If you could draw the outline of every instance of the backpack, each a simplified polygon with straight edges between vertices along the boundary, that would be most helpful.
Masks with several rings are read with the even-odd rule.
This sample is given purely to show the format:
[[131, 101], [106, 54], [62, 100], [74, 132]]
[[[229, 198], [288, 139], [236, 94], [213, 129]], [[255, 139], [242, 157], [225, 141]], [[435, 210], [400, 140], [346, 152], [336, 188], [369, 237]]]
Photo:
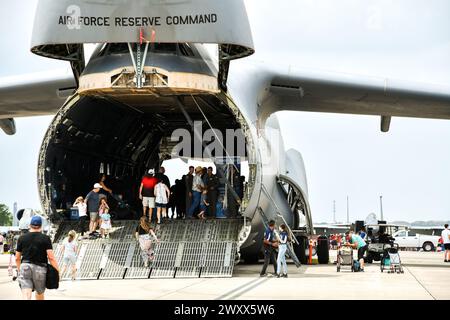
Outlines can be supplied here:
[[353, 265], [353, 271], [355, 272], [359, 272], [360, 270], [360, 262], [356, 260], [354, 260]]

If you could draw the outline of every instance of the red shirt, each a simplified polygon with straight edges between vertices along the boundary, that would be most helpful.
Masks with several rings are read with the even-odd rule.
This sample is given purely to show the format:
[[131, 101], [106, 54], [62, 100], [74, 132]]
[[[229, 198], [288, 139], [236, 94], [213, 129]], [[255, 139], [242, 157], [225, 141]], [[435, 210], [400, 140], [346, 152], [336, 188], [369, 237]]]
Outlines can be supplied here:
[[143, 193], [141, 193], [143, 197], [154, 197], [154, 188], [158, 181], [155, 177], [152, 177], [144, 176], [142, 180], [142, 186], [143, 184], [142, 192]]

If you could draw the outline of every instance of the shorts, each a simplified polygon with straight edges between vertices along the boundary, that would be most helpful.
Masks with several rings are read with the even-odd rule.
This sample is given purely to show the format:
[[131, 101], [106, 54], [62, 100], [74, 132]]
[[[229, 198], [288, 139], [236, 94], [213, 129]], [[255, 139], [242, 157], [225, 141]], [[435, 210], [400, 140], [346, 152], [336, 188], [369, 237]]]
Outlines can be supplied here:
[[368, 248], [368, 245], [366, 245], [364, 246], [359, 248], [358, 251], [358, 260], [363, 259], [364, 255], [364, 254]]
[[155, 197], [143, 197], [143, 201], [142, 199], [143, 205], [144, 207], [155, 208]]
[[167, 208], [167, 204], [160, 203], [156, 203], [156, 207], [159, 208]]
[[28, 263], [21, 263], [19, 275], [17, 279], [19, 283], [20, 289], [31, 289], [39, 294], [44, 294], [46, 287], [46, 279], [47, 267], [42, 266]]
[[106, 221], [102, 222], [101, 226], [99, 227], [102, 229], [106, 230], [110, 230], [112, 228], [110, 219], [109, 221]]
[[90, 212], [90, 219], [92, 222], [96, 222], [99, 216], [98, 212]]
[[450, 250], [450, 243], [444, 243], [444, 249], [446, 250]]
[[64, 256], [63, 261], [64, 264], [67, 265], [74, 265], [76, 264], [76, 260], [77, 260], [76, 256], [72, 255], [68, 256]]

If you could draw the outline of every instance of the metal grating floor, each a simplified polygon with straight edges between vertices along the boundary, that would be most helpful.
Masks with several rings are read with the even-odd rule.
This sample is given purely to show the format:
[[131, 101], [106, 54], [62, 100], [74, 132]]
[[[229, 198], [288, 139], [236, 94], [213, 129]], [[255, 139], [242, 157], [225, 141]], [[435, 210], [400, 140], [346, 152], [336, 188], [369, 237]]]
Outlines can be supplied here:
[[[243, 226], [243, 219], [222, 219], [220, 220], [180, 220], [170, 221], [156, 226], [155, 231], [160, 241], [153, 243], [154, 253], [154, 258], [146, 269], [142, 259], [139, 244], [133, 237], [138, 221], [114, 221], [110, 239], [82, 240], [78, 241], [80, 251], [77, 260], [77, 279], [109, 279], [186, 278], [209, 277], [232, 277], [237, 251], [237, 241], [239, 232]], [[54, 249], [58, 263], [62, 265], [62, 244], [66, 234], [76, 227], [77, 222], [70, 221], [61, 224], [55, 236]], [[70, 269], [62, 276], [62, 280], [70, 278]]]

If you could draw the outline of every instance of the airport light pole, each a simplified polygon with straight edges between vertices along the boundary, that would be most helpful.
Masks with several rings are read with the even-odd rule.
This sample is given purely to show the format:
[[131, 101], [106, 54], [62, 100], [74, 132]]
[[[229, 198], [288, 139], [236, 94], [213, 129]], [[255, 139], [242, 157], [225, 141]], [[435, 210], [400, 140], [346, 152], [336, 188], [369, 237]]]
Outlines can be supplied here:
[[382, 195], [380, 195], [380, 212], [381, 220], [384, 221], [383, 214], [382, 198]]

